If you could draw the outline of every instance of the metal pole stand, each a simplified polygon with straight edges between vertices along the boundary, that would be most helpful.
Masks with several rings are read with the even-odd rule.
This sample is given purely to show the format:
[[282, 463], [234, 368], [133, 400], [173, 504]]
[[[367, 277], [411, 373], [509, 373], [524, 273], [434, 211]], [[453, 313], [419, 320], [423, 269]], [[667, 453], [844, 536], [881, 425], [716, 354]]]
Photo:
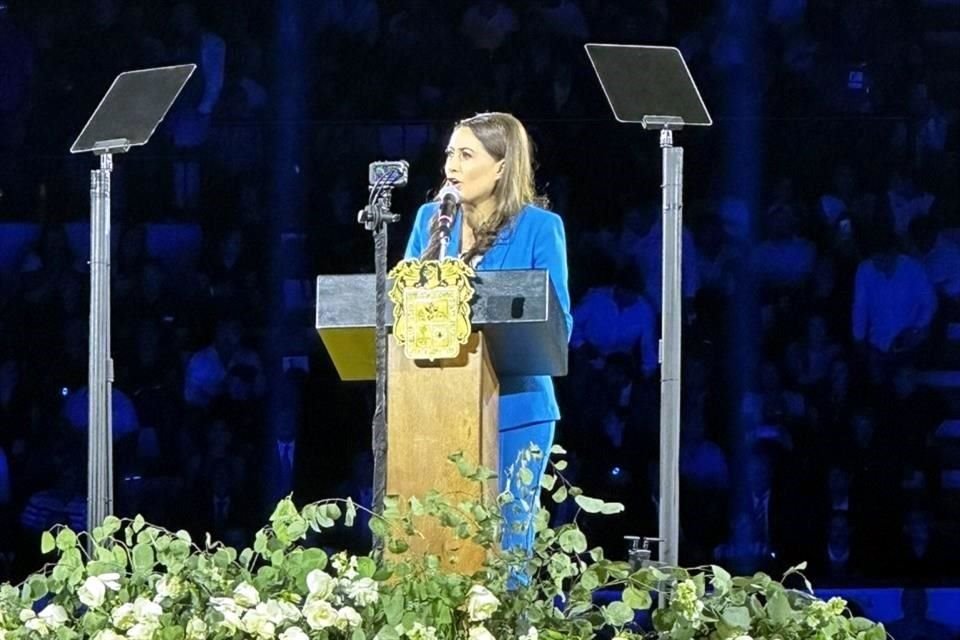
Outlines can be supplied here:
[[677, 119], [644, 118], [644, 128], [660, 128], [663, 179], [662, 186], [662, 338], [660, 344], [661, 379], [660, 410], [660, 492], [659, 512], [660, 532], [659, 561], [675, 567], [678, 562], [679, 519], [679, 470], [681, 375], [682, 301], [682, 188], [683, 148], [673, 146], [673, 131], [682, 127], [682, 122]]
[[94, 151], [100, 158], [100, 168], [91, 172], [91, 253], [90, 266], [91, 274], [88, 381], [88, 531], [100, 524], [106, 516], [113, 512], [112, 400], [113, 366], [110, 347], [110, 301], [111, 175], [114, 151], [126, 151], [126, 144], [114, 145], [115, 141], [98, 144], [103, 150]]

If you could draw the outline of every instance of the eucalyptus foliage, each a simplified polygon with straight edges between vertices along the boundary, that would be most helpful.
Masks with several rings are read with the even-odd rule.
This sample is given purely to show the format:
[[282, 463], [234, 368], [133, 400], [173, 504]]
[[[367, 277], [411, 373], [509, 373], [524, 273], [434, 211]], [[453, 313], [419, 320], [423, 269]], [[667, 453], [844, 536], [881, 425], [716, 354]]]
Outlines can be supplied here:
[[[517, 486], [493, 498], [460, 499], [435, 492], [403, 500], [389, 496], [382, 514], [369, 513], [369, 526], [387, 551], [358, 557], [305, 546], [308, 535], [339, 525], [354, 526], [360, 507], [348, 498], [319, 501], [298, 509], [289, 498], [281, 500], [250, 548], [238, 550], [209, 539], [194, 541], [186, 531], [174, 532], [134, 519], [107, 518], [87, 535], [59, 525], [41, 536], [42, 551], [57, 558], [18, 586], [0, 586], [0, 639], [191, 640], [255, 639], [306, 640], [560, 639], [565, 638], [674, 638], [819, 640], [826, 639], [884, 640], [883, 626], [850, 615], [840, 598], [824, 602], [814, 597], [800, 565], [783, 576], [799, 584], [794, 590], [764, 574], [735, 578], [717, 565], [694, 569], [645, 567], [634, 571], [628, 563], [606, 558], [603, 549], [590, 546], [578, 523], [582, 514], [614, 514], [624, 506], [590, 497], [563, 477], [563, 448], [554, 447], [547, 472], [537, 488], [530, 467], [544, 456], [535, 447], [522, 453], [510, 475]], [[484, 547], [486, 562], [474, 576], [448, 571], [438, 556], [414, 554], [409, 548], [424, 520], [436, 520], [453, 535]], [[533, 553], [500, 551], [504, 508], [528, 510], [513, 526], [535, 529]], [[527, 497], [541, 490], [555, 504], [573, 500], [578, 510], [573, 522], [553, 527], [545, 507], [529, 513]], [[495, 474], [453, 454], [450, 459], [464, 476], [486, 487]], [[652, 630], [636, 626], [637, 613], [652, 610]], [[596, 597], [601, 590], [616, 597], [604, 604]], [[653, 608], [661, 595], [665, 606]]]

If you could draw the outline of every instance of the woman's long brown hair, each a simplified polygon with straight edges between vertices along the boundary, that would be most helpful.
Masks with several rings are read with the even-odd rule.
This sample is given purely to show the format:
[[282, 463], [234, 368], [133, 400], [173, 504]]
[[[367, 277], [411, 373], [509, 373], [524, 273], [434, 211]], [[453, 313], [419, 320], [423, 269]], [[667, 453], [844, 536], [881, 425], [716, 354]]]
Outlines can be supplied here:
[[[457, 123], [454, 129], [467, 126], [478, 139], [486, 151], [497, 161], [504, 160], [503, 170], [494, 188], [495, 209], [491, 216], [474, 232], [476, 240], [474, 246], [463, 256], [467, 264], [476, 257], [485, 254], [494, 244], [499, 234], [526, 205], [533, 204], [548, 206], [545, 198], [537, 195], [534, 180], [534, 165], [532, 144], [525, 128], [517, 118], [507, 113], [492, 112], [478, 114]], [[426, 259], [439, 259], [440, 240], [435, 217], [432, 223], [430, 240], [422, 257]]]

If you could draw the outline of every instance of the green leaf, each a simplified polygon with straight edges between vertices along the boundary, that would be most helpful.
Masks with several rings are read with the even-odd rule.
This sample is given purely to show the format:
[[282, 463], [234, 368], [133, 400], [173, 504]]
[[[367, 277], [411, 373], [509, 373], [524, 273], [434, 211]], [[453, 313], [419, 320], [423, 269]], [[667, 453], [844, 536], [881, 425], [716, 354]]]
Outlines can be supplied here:
[[561, 446], [555, 443], [550, 450], [550, 455], [564, 455], [568, 452]]
[[604, 502], [599, 511], [603, 514], [610, 515], [620, 513], [624, 511], [624, 504], [617, 502]]
[[635, 610], [648, 610], [652, 604], [652, 599], [649, 592], [637, 589], [631, 586], [624, 588], [622, 599], [625, 604]]
[[145, 521], [142, 515], [137, 514], [132, 522], [131, 527], [134, 533], [138, 533], [145, 525]]
[[376, 571], [376, 564], [370, 557], [360, 557], [357, 561], [357, 571], [360, 576], [368, 578], [372, 577]]
[[765, 608], [767, 614], [775, 625], [780, 626], [784, 625], [792, 618], [794, 613], [786, 596], [781, 590], [772, 594], [767, 601]]
[[133, 570], [138, 571], [150, 571], [154, 567], [155, 561], [155, 556], [153, 547], [147, 543], [140, 543], [134, 546], [132, 553]]
[[544, 473], [541, 478], [540, 486], [547, 491], [552, 491], [556, 483], [556, 477], [553, 475]]
[[588, 570], [582, 574], [579, 584], [588, 591], [592, 592], [599, 586], [600, 580], [595, 570]]
[[716, 565], [711, 565], [712, 576], [711, 583], [720, 595], [730, 590], [732, 583], [731, 574], [721, 567]]
[[565, 470], [569, 463], [565, 460], [559, 460], [552, 464], [556, 471], [560, 472]]
[[378, 516], [373, 516], [368, 522], [368, 527], [375, 536], [379, 538], [385, 538], [388, 533], [388, 526], [386, 522]]
[[561, 503], [566, 499], [568, 494], [566, 486], [561, 486], [551, 496], [555, 503]]
[[384, 599], [384, 611], [388, 626], [392, 627], [396, 625], [401, 621], [404, 611], [404, 597], [403, 593], [399, 591]]
[[733, 607], [727, 607], [722, 613], [722, 618], [723, 622], [732, 627], [743, 630], [749, 630], [750, 626], [750, 615], [747, 607], [735, 606]]
[[588, 513], [600, 513], [605, 503], [601, 499], [592, 498], [582, 495], [577, 495], [575, 498], [575, 503], [582, 509]]
[[115, 545], [112, 550], [114, 559], [122, 572], [126, 570], [128, 561], [127, 553], [125, 548], [119, 545]]
[[66, 551], [77, 546], [77, 537], [75, 533], [68, 528], [65, 527], [58, 532], [55, 540], [56, 548], [62, 551]]
[[41, 554], [47, 554], [53, 551], [56, 547], [56, 542], [54, 537], [50, 531], [44, 531], [41, 537]]
[[598, 546], [591, 550], [590, 551], [590, 555], [591, 559], [595, 562], [601, 562], [604, 558], [604, 552], [603, 548]]
[[633, 609], [625, 603], [621, 601], [615, 601], [602, 608], [603, 617], [607, 624], [616, 627], [621, 627], [633, 621], [635, 615]]
[[562, 549], [568, 553], [584, 553], [587, 549], [587, 541], [585, 535], [578, 529], [574, 528], [567, 530], [560, 534], [559, 539], [559, 543]]
[[364, 632], [361, 628], [356, 628], [353, 632], [351, 640], [365, 640], [366, 636]]

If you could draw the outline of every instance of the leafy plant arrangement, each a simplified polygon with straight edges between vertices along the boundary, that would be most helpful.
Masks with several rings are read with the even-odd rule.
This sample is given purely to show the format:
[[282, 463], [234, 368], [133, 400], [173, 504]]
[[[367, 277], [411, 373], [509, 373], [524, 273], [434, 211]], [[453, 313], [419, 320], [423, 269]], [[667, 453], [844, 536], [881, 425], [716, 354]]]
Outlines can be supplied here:
[[[110, 517], [88, 534], [78, 534], [61, 525], [42, 535], [43, 553], [57, 552], [58, 559], [17, 586], [0, 586], [0, 639], [193, 640], [240, 638], [293, 640], [506, 639], [617, 638], [844, 639], [881, 640], [887, 637], [881, 625], [850, 616], [842, 599], [817, 600], [798, 566], [784, 577], [802, 581], [804, 590], [792, 590], [768, 576], [733, 577], [717, 566], [694, 569], [644, 567], [634, 571], [628, 563], [607, 559], [601, 548], [591, 548], [577, 523], [581, 513], [617, 513], [624, 507], [586, 496], [562, 476], [564, 450], [556, 446], [540, 487], [534, 487], [531, 462], [543, 462], [543, 453], [531, 448], [516, 463], [514, 494], [521, 496], [544, 488], [556, 503], [572, 500], [579, 509], [573, 522], [552, 528], [546, 508], [529, 512], [515, 526], [535, 531], [532, 553], [500, 551], [504, 508], [525, 508], [509, 491], [492, 500], [455, 500], [436, 492], [409, 500], [388, 499], [382, 515], [369, 513], [369, 527], [390, 552], [356, 556], [303, 547], [307, 535], [341, 524], [352, 526], [361, 508], [349, 499], [324, 500], [298, 509], [289, 498], [281, 501], [251, 547], [239, 551], [208, 538], [200, 546], [184, 531], [173, 532], [145, 523], [141, 517], [126, 520]], [[453, 534], [485, 548], [484, 568], [469, 576], [445, 570], [439, 557], [412, 553], [408, 548], [422, 519], [436, 519]], [[486, 484], [494, 474], [455, 455], [450, 457], [464, 476]], [[665, 601], [651, 616], [653, 631], [635, 625], [636, 612], [650, 610], [657, 595]], [[595, 601], [599, 591], [618, 596], [603, 606]]]

